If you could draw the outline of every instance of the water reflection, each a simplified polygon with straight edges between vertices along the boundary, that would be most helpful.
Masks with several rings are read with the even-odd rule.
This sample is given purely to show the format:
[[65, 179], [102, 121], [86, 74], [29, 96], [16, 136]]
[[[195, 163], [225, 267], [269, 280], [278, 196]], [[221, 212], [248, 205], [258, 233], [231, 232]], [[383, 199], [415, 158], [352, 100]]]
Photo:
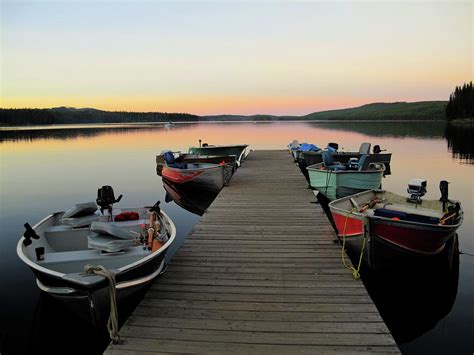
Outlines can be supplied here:
[[197, 215], [202, 216], [207, 209], [213, 201], [217, 196], [217, 194], [209, 191], [199, 190], [201, 191], [195, 190], [174, 184], [166, 179], [163, 179], [163, 186], [166, 192], [165, 201], [166, 202], [174, 201], [178, 205], [188, 211]]
[[[60, 354], [64, 353], [64, 344], [74, 344], [67, 347], [67, 354], [101, 354], [110, 342], [107, 327], [107, 316], [99, 320], [97, 325], [90, 324], [90, 319], [77, 317], [77, 314], [72, 312], [60, 301], [43, 292], [41, 292], [37, 303], [32, 324], [31, 335], [28, 340], [25, 353], [56, 354]], [[118, 304], [119, 326], [122, 326], [143, 297], [148, 288], [140, 290], [127, 298], [125, 302], [120, 300]], [[108, 314], [108, 305], [105, 306], [101, 313]], [[79, 334], [84, 341], [76, 341]]]
[[419, 337], [432, 329], [451, 311], [457, 295], [459, 274], [459, 252], [457, 234], [452, 240], [448, 242], [443, 252], [435, 256], [409, 256], [405, 254], [394, 253], [393, 249], [381, 244], [375, 245], [375, 264], [371, 270], [366, 270], [363, 276], [364, 282], [372, 298], [377, 305], [382, 317], [399, 345], [403, 345]]
[[415, 122], [396, 122], [392, 121], [364, 122], [340, 122], [313, 122], [308, 124], [313, 127], [319, 127], [334, 130], [341, 130], [355, 132], [378, 137], [386, 136], [395, 137], [428, 137], [432, 138], [437, 137], [443, 137], [443, 131], [445, 127], [445, 122], [438, 121], [430, 122], [423, 122], [419, 121]]
[[[16, 142], [42, 140], [58, 139], [59, 140], [67, 140], [84, 137], [92, 137], [109, 134], [130, 133], [144, 131], [165, 131], [170, 130], [162, 124], [133, 124], [131, 125], [92, 125], [87, 127], [83, 126], [72, 127], [68, 126], [54, 126], [54, 128], [38, 129], [27, 129], [27, 128], [7, 130], [0, 130], [0, 142]], [[185, 128], [187, 125], [173, 125], [173, 129], [178, 128]]]
[[447, 125], [445, 129], [444, 134], [448, 144], [448, 148], [452, 153], [452, 154], [455, 159], [459, 159], [462, 163], [469, 164], [474, 164], [474, 125], [457, 126], [451, 125]]

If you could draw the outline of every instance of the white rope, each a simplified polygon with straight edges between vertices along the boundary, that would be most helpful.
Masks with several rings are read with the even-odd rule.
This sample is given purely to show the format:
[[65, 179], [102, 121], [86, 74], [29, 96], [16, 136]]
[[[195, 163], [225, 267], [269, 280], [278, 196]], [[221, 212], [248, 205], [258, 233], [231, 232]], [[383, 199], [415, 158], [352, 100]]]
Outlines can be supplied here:
[[108, 279], [109, 283], [110, 310], [107, 326], [109, 333], [110, 338], [114, 344], [120, 344], [121, 342], [119, 334], [118, 316], [116, 296], [116, 286], [115, 277], [114, 273], [108, 270], [104, 267], [100, 265], [95, 266], [91, 265], [85, 265], [85, 274], [94, 274], [102, 276]]

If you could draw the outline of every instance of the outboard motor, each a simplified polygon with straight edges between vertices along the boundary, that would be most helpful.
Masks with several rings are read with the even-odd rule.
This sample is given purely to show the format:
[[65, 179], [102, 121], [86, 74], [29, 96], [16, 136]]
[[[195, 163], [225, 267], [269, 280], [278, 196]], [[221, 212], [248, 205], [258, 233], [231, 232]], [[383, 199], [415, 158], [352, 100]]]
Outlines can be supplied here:
[[109, 212], [110, 216], [112, 216], [112, 205], [115, 203], [119, 202], [123, 196], [124, 195], [120, 195], [117, 199], [115, 199], [114, 192], [112, 187], [108, 185], [105, 185], [98, 189], [97, 197], [96, 202], [97, 204], [100, 208], [101, 213], [104, 214], [103, 213], [106, 208]]
[[411, 179], [409, 182], [407, 190], [409, 196], [407, 199], [408, 202], [416, 203], [420, 203], [422, 202], [421, 197], [425, 195], [427, 191], [426, 186], [427, 188], [427, 181], [424, 179]]
[[440, 200], [443, 204], [443, 211], [447, 210], [446, 209], [446, 204], [449, 200], [448, 186], [449, 182], [444, 180], [440, 181], [439, 187], [441, 194]]
[[327, 150], [331, 152], [337, 152], [337, 151], [339, 147], [340, 146], [336, 143], [331, 142], [327, 144]]
[[379, 145], [374, 145], [373, 149], [373, 153], [375, 154], [379, 154], [381, 151], [381, 149]]

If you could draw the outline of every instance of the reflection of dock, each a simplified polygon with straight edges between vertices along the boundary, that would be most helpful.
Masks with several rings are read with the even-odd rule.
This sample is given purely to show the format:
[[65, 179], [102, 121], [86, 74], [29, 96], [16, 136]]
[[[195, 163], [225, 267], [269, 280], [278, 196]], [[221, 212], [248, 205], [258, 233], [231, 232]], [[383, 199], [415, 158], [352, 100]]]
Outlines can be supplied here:
[[336, 237], [321, 207], [314, 203], [315, 199], [303, 176], [286, 151], [254, 151], [233, 177], [229, 186], [224, 188], [173, 258], [166, 274], [157, 280], [121, 330], [125, 344], [109, 346], [107, 353], [139, 352], [248, 352], [253, 353], [400, 352], [361, 281], [353, 279], [350, 272], [342, 266], [340, 246], [332, 242]]

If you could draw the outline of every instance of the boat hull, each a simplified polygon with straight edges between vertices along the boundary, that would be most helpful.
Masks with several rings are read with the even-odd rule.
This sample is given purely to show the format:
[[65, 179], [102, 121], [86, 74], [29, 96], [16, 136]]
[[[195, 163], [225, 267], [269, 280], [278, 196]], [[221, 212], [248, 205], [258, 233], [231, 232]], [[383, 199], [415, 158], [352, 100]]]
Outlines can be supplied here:
[[162, 177], [167, 180], [175, 184], [183, 186], [192, 186], [196, 188], [215, 192], [219, 192], [222, 188], [229, 180], [233, 170], [231, 165], [215, 165], [211, 167], [191, 169], [181, 169], [164, 166], [162, 172]]
[[394, 246], [404, 249], [410, 252], [421, 254], [437, 254], [443, 250], [446, 242], [453, 237], [458, 227], [456, 226], [449, 226], [429, 225], [417, 223], [412, 223], [404, 221], [396, 221], [383, 219], [375, 217], [369, 217], [369, 228], [371, 237], [379, 239], [389, 243]]
[[383, 176], [383, 169], [364, 171], [339, 171], [325, 170], [317, 168], [307, 167], [310, 185], [324, 195], [331, 201], [343, 197], [367, 190], [376, 189], [380, 187]]
[[[227, 164], [232, 164], [234, 171], [237, 167], [236, 156], [230, 155], [216, 155], [218, 156], [211, 155], [183, 154], [182, 157], [182, 163], [186, 164], [191, 163], [204, 163], [219, 164], [223, 162]], [[157, 173], [158, 175], [162, 176], [162, 169], [165, 164], [165, 160], [163, 155], [156, 155]]]

